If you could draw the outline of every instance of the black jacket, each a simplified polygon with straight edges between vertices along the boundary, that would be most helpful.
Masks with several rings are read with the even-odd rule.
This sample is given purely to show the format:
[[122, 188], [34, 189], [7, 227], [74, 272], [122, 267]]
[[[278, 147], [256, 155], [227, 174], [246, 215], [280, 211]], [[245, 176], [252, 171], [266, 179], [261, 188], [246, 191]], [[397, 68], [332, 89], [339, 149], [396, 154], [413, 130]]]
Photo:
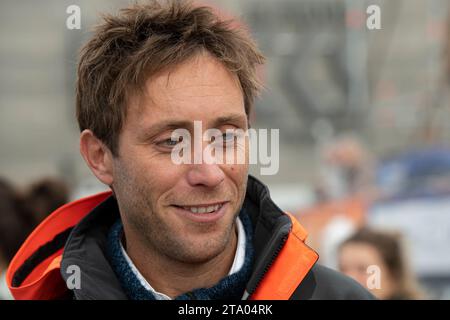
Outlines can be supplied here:
[[[96, 196], [80, 200], [55, 211], [27, 240], [10, 265], [7, 276], [8, 283], [15, 298], [36, 299], [74, 298], [79, 299], [127, 299], [125, 294], [106, 256], [106, 244], [108, 231], [119, 215], [116, 199], [107, 192]], [[266, 186], [250, 175], [244, 205], [251, 218], [254, 229], [253, 242], [255, 257], [252, 275], [247, 285], [246, 292], [250, 299], [371, 299], [374, 297], [355, 281], [337, 272], [317, 264], [318, 255], [304, 243], [307, 233], [295, 219], [278, 208], [271, 199]], [[73, 270], [70, 266], [80, 266], [82, 287], [68, 289], [65, 284], [72, 282]], [[71, 220], [66, 223], [60, 221]]]

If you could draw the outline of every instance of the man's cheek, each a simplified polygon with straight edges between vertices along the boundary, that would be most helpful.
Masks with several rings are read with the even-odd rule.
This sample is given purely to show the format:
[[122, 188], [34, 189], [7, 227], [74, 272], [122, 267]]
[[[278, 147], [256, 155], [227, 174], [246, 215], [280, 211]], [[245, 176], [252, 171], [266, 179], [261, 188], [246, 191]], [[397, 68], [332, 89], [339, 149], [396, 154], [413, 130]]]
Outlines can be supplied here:
[[233, 174], [235, 178], [238, 182], [238, 186], [242, 188], [247, 181], [248, 175], [248, 165], [242, 164], [244, 165], [235, 165], [232, 169]]

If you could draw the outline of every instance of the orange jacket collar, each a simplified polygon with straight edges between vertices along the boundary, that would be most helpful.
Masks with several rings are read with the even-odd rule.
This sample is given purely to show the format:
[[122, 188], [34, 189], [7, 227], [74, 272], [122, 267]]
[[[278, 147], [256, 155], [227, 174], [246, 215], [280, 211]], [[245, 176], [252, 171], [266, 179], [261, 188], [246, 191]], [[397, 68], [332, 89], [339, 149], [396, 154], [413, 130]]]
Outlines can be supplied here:
[[250, 297], [251, 300], [288, 300], [317, 261], [319, 257], [317, 253], [306, 245], [305, 242], [307, 236], [307, 232], [303, 227], [291, 214], [287, 213], [291, 220], [292, 224], [292, 229], [285, 244], [274, 262], [258, 286], [256, 290]]
[[40, 247], [53, 240], [57, 235], [74, 226], [94, 208], [111, 195], [111, 192], [104, 192], [92, 196], [75, 201], [65, 205], [58, 209], [50, 215], [34, 230], [21, 247], [9, 265], [6, 276], [6, 280], [9, 288], [12, 294], [15, 299], [56, 299], [62, 296], [67, 290], [66, 286], [60, 274], [60, 265], [63, 250], [62, 248], [51, 255], [37, 266], [19, 286], [13, 288], [12, 283], [13, 277], [16, 272]]

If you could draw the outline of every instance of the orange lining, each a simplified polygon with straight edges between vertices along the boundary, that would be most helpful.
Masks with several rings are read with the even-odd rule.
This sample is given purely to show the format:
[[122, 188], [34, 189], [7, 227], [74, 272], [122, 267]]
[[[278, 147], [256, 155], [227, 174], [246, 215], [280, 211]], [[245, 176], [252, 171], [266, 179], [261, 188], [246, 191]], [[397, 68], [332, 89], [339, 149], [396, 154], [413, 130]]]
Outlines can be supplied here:
[[307, 236], [307, 232], [295, 218], [291, 214], [287, 213], [292, 222], [292, 229], [285, 244], [271, 267], [264, 277], [260, 284], [250, 298], [252, 300], [288, 300], [291, 296], [309, 271], [317, 261], [319, 256], [316, 252], [307, 246], [304, 242]]
[[[69, 203], [56, 210], [43, 221], [29, 236], [14, 257], [7, 270], [6, 279], [9, 289], [15, 299], [53, 299], [58, 297], [67, 290], [60, 273], [60, 263], [63, 250], [61, 249], [56, 252], [37, 266], [19, 287], [12, 287], [12, 278], [17, 270], [37, 249], [54, 238], [58, 234], [74, 226], [93, 209], [111, 195], [111, 192], [104, 192]], [[46, 281], [50, 277], [55, 281]]]

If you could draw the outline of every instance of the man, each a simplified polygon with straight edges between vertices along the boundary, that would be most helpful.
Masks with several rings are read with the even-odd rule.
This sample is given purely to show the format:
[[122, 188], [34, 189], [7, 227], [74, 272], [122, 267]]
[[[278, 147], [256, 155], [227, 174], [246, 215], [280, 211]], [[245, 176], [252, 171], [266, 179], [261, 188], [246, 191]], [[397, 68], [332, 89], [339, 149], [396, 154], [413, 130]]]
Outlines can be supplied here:
[[[80, 144], [81, 154], [96, 177], [111, 188], [112, 193], [104, 193], [66, 205], [54, 213], [32, 234], [11, 263], [7, 277], [12, 293], [17, 298], [34, 299], [52, 299], [66, 297], [81, 299], [364, 299], [372, 297], [355, 282], [344, 276], [316, 264], [318, 255], [304, 243], [306, 233], [297, 221], [283, 212], [273, 203], [265, 186], [248, 174], [248, 149], [228, 135], [229, 130], [248, 130], [248, 117], [259, 88], [256, 73], [257, 66], [263, 63], [263, 57], [249, 37], [218, 18], [210, 9], [181, 2], [160, 3], [151, 1], [146, 5], [135, 5], [114, 16], [108, 16], [84, 48], [78, 68], [77, 97], [77, 116], [81, 131]], [[203, 130], [216, 129], [226, 139], [220, 142], [227, 149], [234, 149], [245, 154], [243, 163], [202, 161], [189, 164], [176, 164], [173, 160], [173, 150], [183, 139], [173, 139], [173, 131], [181, 129], [194, 132], [194, 121], [200, 121]], [[204, 141], [200, 141], [202, 150], [209, 144]]]

